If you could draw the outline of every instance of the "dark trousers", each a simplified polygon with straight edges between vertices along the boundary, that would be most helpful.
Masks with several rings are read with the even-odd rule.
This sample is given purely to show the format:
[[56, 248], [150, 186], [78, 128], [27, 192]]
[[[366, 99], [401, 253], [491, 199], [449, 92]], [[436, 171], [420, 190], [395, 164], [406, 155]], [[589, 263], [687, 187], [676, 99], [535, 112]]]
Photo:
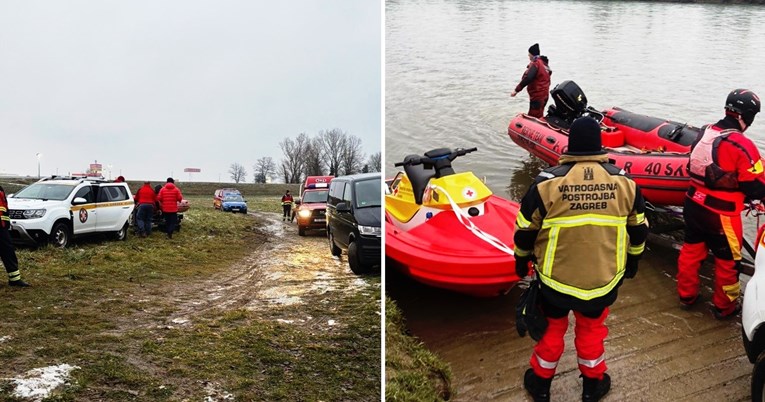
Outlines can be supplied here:
[[291, 205], [283, 205], [283, 218], [285, 218], [289, 219], [291, 216], [290, 217], [291, 211]]
[[163, 214], [165, 221], [165, 225], [166, 233], [170, 236], [171, 236], [177, 225], [177, 212], [163, 212]]
[[0, 257], [6, 270], [9, 274], [13, 273], [18, 274], [18, 261], [13, 244], [12, 243], [9, 231], [10, 222], [4, 222], [0, 227]]
[[148, 235], [151, 233], [152, 225], [152, 220], [154, 212], [154, 208], [153, 204], [139, 204], [138, 209], [136, 215], [136, 223], [139, 233], [143, 233]]
[[530, 99], [529, 110], [528, 115], [534, 117], [540, 118], [544, 116], [544, 109], [549, 98], [545, 98], [543, 99]]

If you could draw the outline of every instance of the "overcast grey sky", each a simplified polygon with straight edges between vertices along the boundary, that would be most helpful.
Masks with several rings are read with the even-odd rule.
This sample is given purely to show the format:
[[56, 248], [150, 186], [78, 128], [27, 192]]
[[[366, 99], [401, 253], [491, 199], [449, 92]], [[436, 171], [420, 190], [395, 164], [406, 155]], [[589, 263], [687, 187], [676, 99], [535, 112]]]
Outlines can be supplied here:
[[282, 154], [277, 142], [304, 132], [310, 135], [336, 127], [361, 138], [366, 154], [381, 151], [381, 31], [382, 13], [380, 0], [134, 0], [126, 1], [104, 0], [0, 0], [0, 172], [37, 176], [39, 152], [42, 175], [82, 172], [96, 160], [105, 166], [112, 165], [112, 179], [121, 173], [128, 179], [163, 180], [171, 174], [183, 181], [190, 180], [183, 168], [200, 168], [202, 172], [191, 175], [192, 181], [230, 181], [228, 168], [235, 161], [247, 167], [247, 181], [252, 181], [252, 166], [259, 157], [271, 155], [278, 164]]

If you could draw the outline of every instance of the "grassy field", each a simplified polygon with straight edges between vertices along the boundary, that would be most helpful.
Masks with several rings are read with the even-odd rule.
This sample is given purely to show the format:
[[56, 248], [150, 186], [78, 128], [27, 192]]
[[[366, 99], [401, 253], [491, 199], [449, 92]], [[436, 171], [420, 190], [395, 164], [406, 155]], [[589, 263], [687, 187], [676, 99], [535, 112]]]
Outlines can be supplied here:
[[386, 386], [386, 401], [442, 401], [449, 400], [454, 392], [451, 386], [451, 373], [447, 365], [435, 355], [427, 350], [421, 342], [408, 335], [403, 317], [395, 302], [391, 298], [386, 298], [385, 364]]
[[[275, 319], [293, 306], [275, 307], [262, 311], [212, 308], [194, 317], [192, 325], [168, 324], [168, 319], [178, 313], [179, 299], [196, 297], [183, 291], [204, 285], [204, 281], [216, 277], [267, 240], [256, 217], [212, 210], [212, 193], [193, 197], [195, 191], [206, 193], [208, 189], [179, 183], [191, 205], [180, 232], [169, 241], [156, 232], [149, 240], [131, 236], [124, 242], [100, 239], [80, 240], [69, 248], [18, 249], [22, 277], [34, 287], [16, 290], [0, 284], [0, 339], [0, 401], [22, 401], [12, 395], [14, 387], [10, 380], [32, 368], [66, 364], [80, 367], [72, 372], [71, 382], [45, 401], [145, 401], [212, 400], [294, 400], [363, 401], [380, 400], [380, 339], [379, 294], [350, 293], [333, 300], [333, 307], [350, 329], [342, 332], [322, 332], [283, 323]], [[277, 196], [284, 186], [252, 190], [248, 198], [250, 210], [280, 211]], [[319, 303], [307, 303], [307, 313], [319, 316], [326, 306]], [[379, 277], [364, 279], [379, 284]]]

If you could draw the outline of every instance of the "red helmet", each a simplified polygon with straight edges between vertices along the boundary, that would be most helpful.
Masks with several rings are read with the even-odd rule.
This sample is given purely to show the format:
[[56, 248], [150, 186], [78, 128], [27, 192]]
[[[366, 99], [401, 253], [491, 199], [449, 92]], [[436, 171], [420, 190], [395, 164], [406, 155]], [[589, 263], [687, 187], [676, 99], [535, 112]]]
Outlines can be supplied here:
[[737, 89], [730, 92], [726, 100], [725, 109], [740, 115], [747, 125], [751, 125], [755, 115], [760, 112], [761, 106], [761, 102], [758, 96], [750, 90], [744, 89]]

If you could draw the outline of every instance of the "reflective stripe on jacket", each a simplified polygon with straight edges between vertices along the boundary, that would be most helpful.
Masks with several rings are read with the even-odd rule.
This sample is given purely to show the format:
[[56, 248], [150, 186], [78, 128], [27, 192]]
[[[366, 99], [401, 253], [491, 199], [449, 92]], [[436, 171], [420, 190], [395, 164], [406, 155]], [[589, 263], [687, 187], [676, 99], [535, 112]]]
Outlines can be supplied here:
[[6, 197], [4, 192], [0, 191], [0, 220], [10, 222], [10, 219], [8, 209], [8, 205]]
[[[644, 201], [636, 184], [624, 171], [608, 163], [608, 155], [569, 156], [564, 154], [560, 160], [561, 165], [541, 172], [523, 199], [516, 223], [516, 249], [523, 254], [524, 245], [529, 243], [528, 233], [532, 233], [534, 254], [537, 258], [537, 273], [543, 284], [556, 292], [582, 300], [590, 300], [608, 295], [619, 285], [624, 274], [627, 254], [640, 255], [644, 249], [646, 226], [644, 214]], [[641, 227], [640, 234], [630, 238], [630, 227]]]

